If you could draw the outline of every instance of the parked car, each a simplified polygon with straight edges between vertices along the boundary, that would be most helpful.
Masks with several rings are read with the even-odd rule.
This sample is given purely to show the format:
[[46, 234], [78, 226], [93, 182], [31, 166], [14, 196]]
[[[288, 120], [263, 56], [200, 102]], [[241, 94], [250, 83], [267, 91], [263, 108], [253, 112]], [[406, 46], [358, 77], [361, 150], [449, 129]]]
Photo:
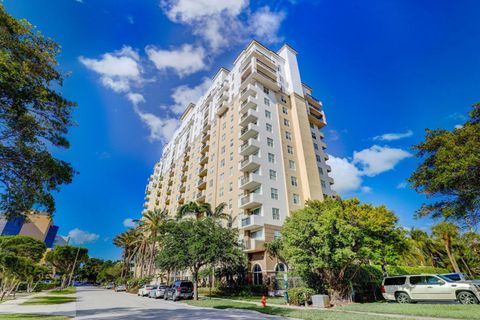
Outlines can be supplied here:
[[409, 275], [389, 277], [384, 278], [382, 282], [381, 290], [383, 297], [387, 300], [395, 300], [399, 303], [409, 303], [419, 301], [452, 301], [456, 300], [463, 304], [478, 304], [480, 300], [480, 285], [465, 281], [459, 281], [455, 282], [448, 278], [441, 275], [433, 275], [428, 274], [424, 275]]
[[126, 286], [124, 285], [119, 285], [117, 286], [116, 286], [114, 290], [116, 291], [114, 292], [125, 292], [126, 290]]
[[140, 296], [145, 297], [143, 296], [148, 296], [150, 291], [151, 291], [154, 286], [155, 285], [148, 284], [147, 285], [143, 285], [142, 287], [138, 289], [137, 295]]
[[110, 290], [114, 288], [114, 284], [110, 283], [106, 285], [105, 288], [106, 289]]
[[149, 298], [156, 298], [154, 299], [163, 298], [164, 296], [165, 290], [170, 287], [165, 284], [158, 284], [160, 285], [155, 285], [149, 293]]
[[447, 274], [440, 274], [437, 276], [444, 277], [445, 277], [455, 282], [461, 281], [464, 282], [469, 282], [480, 285], [480, 280], [476, 279], [469, 279], [465, 274], [461, 273], [449, 273]]
[[172, 286], [166, 289], [164, 295], [164, 300], [166, 300], [170, 299], [174, 301], [176, 301], [180, 299], [192, 299], [193, 297], [193, 283], [190, 281], [180, 280], [178, 280], [174, 282]]

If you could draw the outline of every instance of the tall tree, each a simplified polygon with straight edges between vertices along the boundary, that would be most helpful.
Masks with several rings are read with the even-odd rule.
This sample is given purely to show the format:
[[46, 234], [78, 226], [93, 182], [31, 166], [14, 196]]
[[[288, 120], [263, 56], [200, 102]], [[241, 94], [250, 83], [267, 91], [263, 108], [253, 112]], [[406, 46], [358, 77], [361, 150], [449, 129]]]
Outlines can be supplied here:
[[307, 280], [313, 279], [319, 281], [325, 285], [333, 301], [341, 301], [350, 299], [350, 283], [362, 264], [371, 262], [378, 263], [394, 263], [396, 258], [390, 249], [394, 241], [402, 242], [402, 234], [397, 226], [397, 216], [383, 206], [376, 207], [366, 204], [361, 204], [357, 199], [339, 200], [329, 198], [324, 201], [307, 201], [304, 208], [293, 213], [286, 221], [282, 229], [280, 253], [294, 269]]
[[432, 234], [443, 243], [444, 247], [449, 259], [451, 265], [455, 272], [461, 272], [452, 249], [454, 240], [458, 237], [459, 234], [458, 227], [452, 223], [442, 222], [432, 227]]
[[204, 267], [215, 262], [225, 264], [232, 263], [237, 263], [239, 257], [243, 254], [238, 243], [238, 233], [231, 229], [223, 227], [212, 219], [186, 219], [176, 222], [170, 222], [163, 237], [162, 250], [158, 252], [157, 261], [159, 267], [170, 267], [174, 266], [180, 269], [189, 269], [192, 275], [194, 286], [194, 298], [198, 300], [198, 285], [199, 271]]
[[438, 198], [437, 202], [430, 204], [424, 204], [417, 213], [420, 217], [430, 215], [436, 218], [443, 218], [464, 223], [473, 232], [480, 221], [480, 103], [477, 103], [470, 113], [470, 119], [462, 126], [451, 131], [439, 129], [435, 130], [426, 129], [426, 136], [423, 142], [414, 146], [416, 156], [423, 159], [409, 180], [417, 191], [426, 195], [431, 198]]
[[65, 287], [68, 281], [68, 278], [71, 272], [75, 272], [78, 268], [80, 264], [86, 262], [88, 258], [88, 249], [82, 248], [66, 245], [57, 246], [52, 250], [48, 251], [45, 257], [45, 261], [50, 264], [54, 267], [56, 272], [61, 274], [63, 279], [62, 282], [62, 288]]
[[56, 70], [59, 45], [50, 39], [43, 36], [25, 20], [17, 20], [6, 12], [4, 6], [0, 4], [0, 200], [0, 211], [5, 212], [7, 216], [25, 215], [32, 207], [42, 208], [52, 214], [56, 208], [51, 191], [57, 191], [60, 185], [71, 182], [74, 171], [68, 162], [57, 159], [50, 152], [51, 147], [68, 148], [69, 144], [66, 135], [72, 123], [71, 116], [75, 104], [65, 99], [57, 90], [62, 86], [64, 75]]
[[130, 265], [132, 261], [137, 254], [139, 249], [139, 244], [140, 234], [138, 230], [134, 228], [132, 228], [114, 237], [113, 242], [114, 245], [123, 249], [122, 255], [123, 261], [122, 266], [121, 277], [127, 276]]

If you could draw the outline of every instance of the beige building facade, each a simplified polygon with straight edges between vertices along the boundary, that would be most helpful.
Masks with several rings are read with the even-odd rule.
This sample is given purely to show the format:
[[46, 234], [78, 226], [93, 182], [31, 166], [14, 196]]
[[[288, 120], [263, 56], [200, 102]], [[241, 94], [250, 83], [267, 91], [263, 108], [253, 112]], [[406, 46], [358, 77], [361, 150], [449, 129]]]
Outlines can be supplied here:
[[249, 260], [249, 268], [254, 283], [260, 283], [266, 274], [286, 270], [286, 265], [266, 255], [264, 244], [280, 236], [281, 228], [285, 220], [292, 212], [301, 208], [308, 199], [321, 199], [335, 194], [331, 187], [333, 180], [328, 174], [331, 170], [327, 163], [326, 144], [321, 130], [326, 124], [322, 103], [312, 96], [312, 89], [302, 83], [295, 50], [285, 44], [278, 52], [274, 52], [253, 40], [235, 60], [231, 71], [223, 68], [218, 71], [209, 90], [198, 101], [187, 106], [181, 118], [181, 125], [170, 142], [164, 146], [162, 157], [156, 165], [147, 185], [144, 210], [165, 209], [173, 216], [180, 206], [190, 201], [207, 202], [214, 207], [222, 202], [226, 203], [226, 211], [232, 218]]

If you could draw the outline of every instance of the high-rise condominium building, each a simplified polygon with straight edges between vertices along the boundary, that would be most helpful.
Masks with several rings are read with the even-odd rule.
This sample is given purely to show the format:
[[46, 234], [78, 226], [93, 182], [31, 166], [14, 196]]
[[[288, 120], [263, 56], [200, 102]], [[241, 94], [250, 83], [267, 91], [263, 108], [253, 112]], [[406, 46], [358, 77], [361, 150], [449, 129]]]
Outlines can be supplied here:
[[160, 161], [156, 164], [146, 189], [144, 210], [165, 209], [174, 216], [178, 208], [189, 201], [208, 202], [214, 207], [222, 202], [226, 203], [226, 212], [230, 214], [244, 244], [244, 251], [248, 256], [253, 283], [260, 283], [263, 275], [277, 271], [282, 271], [287, 267], [265, 254], [264, 244], [280, 236], [281, 228], [286, 218], [294, 211], [301, 208], [308, 199], [321, 199], [335, 194], [330, 187], [334, 180], [327, 175], [331, 169], [325, 162], [328, 158], [322, 129], [326, 124], [322, 103], [312, 96], [311, 88], [302, 83], [295, 50], [285, 44], [278, 52], [274, 52], [254, 40], [235, 60], [231, 71], [223, 68], [216, 74], [208, 91], [196, 103], [188, 105], [181, 118], [181, 124], [171, 140], [164, 148]]

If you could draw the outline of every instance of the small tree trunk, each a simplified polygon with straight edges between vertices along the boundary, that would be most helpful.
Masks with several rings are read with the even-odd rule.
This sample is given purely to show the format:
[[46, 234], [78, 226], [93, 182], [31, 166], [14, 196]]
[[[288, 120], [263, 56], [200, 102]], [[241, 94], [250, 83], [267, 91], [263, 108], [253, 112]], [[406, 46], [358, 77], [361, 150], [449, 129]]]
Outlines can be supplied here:
[[194, 290], [194, 300], [198, 300], [198, 271], [199, 270], [195, 269], [192, 275], [193, 276]]
[[458, 273], [460, 273], [461, 272], [459, 267], [456, 261], [455, 257], [454, 257], [450, 247], [448, 244], [445, 244], [446, 251], [449, 259], [455, 272]]

